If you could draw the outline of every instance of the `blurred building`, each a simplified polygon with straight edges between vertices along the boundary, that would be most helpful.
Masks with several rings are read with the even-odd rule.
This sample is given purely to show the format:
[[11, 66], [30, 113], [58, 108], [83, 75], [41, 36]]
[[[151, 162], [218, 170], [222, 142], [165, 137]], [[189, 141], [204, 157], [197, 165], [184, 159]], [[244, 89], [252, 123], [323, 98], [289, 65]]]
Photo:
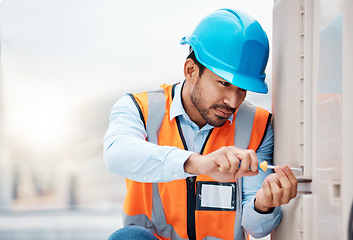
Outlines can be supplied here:
[[0, 217], [0, 240], [22, 239], [20, 240], [34, 239], [38, 240], [45, 239], [69, 240], [74, 239], [105, 239], [111, 233], [122, 226], [121, 214], [123, 201], [125, 194], [125, 182], [123, 178], [109, 172], [105, 167], [102, 154], [104, 134], [108, 126], [109, 112], [116, 99], [107, 99], [90, 102], [75, 111], [72, 115], [71, 121], [77, 130], [65, 138], [66, 142], [58, 145], [53, 149], [46, 150], [41, 148], [34, 149], [24, 142], [12, 140], [6, 143], [8, 150], [7, 158], [1, 158], [0, 191], [0, 202], [1, 206]]
[[38, 148], [37, 149], [29, 148], [25, 143], [13, 140], [9, 144], [10, 149], [9, 159], [11, 163], [11, 179], [7, 180], [7, 184], [11, 183], [11, 190], [12, 198], [9, 205], [12, 210], [32, 210], [55, 209], [111, 209], [121, 208], [121, 204], [125, 193], [125, 184], [124, 179], [109, 172], [105, 167], [102, 154], [104, 134], [108, 126], [108, 121], [110, 109], [114, 103], [114, 99], [108, 99], [90, 103], [74, 112], [71, 120], [76, 131], [65, 138], [65, 143], [62, 143], [55, 147], [55, 151]]

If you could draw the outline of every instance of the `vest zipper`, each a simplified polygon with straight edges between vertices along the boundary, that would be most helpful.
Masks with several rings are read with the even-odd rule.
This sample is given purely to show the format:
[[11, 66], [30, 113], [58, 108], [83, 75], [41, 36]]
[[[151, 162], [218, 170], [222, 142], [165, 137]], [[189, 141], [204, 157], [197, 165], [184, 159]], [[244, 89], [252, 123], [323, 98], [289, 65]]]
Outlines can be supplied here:
[[196, 192], [195, 187], [196, 177], [188, 177], [186, 178], [187, 188], [187, 233], [190, 240], [196, 240], [195, 220], [196, 200]]
[[[196, 240], [196, 229], [195, 222], [196, 200], [196, 176], [194, 177], [187, 177], [186, 179], [187, 191], [187, 234], [189, 238], [189, 240]], [[179, 134], [183, 144], [185, 150], [189, 150], [188, 149], [181, 127], [180, 122], [178, 117], [176, 117], [176, 121], [178, 129]], [[206, 138], [202, 148], [200, 154], [202, 154], [205, 148], [206, 143], [208, 140], [213, 130], [212, 128], [209, 132], [208, 136]], [[174, 97], [176, 83], [172, 88], [172, 100]]]
[[[196, 205], [196, 176], [192, 177], [188, 177], [186, 178], [187, 190], [187, 235], [188, 233], [189, 240], [196, 240], [196, 227], [195, 223], [196, 221], [195, 217]], [[200, 154], [203, 154], [206, 144], [213, 130], [212, 128], [209, 132], [201, 149]], [[180, 134], [184, 144], [185, 149], [187, 150], [187, 148], [186, 143], [182, 134]], [[178, 128], [180, 125], [179, 120], [178, 122], [177, 120]], [[181, 128], [180, 128], [178, 133], [182, 133]]]
[[[188, 177], [186, 178], [187, 200], [187, 234], [189, 238], [189, 240], [196, 240], [195, 220], [196, 200], [196, 176], [194, 177]], [[176, 121], [178, 129], [179, 134], [183, 144], [185, 150], [189, 150], [185, 140], [181, 127], [180, 122], [178, 117], [176, 117]], [[173, 85], [172, 90], [172, 99], [174, 98], [175, 88], [176, 85]]]

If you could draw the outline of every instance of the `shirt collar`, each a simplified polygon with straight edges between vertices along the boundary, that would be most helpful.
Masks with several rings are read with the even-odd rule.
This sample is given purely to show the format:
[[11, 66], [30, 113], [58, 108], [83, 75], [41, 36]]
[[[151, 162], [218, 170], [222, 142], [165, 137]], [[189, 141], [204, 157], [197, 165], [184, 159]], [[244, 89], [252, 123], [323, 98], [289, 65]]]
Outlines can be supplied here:
[[174, 95], [170, 109], [170, 120], [171, 120], [176, 117], [182, 115], [187, 115], [183, 107], [181, 99], [181, 93], [182, 85], [185, 83], [183, 82], [181, 83], [176, 85], [174, 91]]
[[[184, 84], [185, 80], [181, 83], [176, 85], [174, 91], [174, 96], [170, 109], [170, 120], [171, 120], [176, 117], [181, 115], [186, 119], [192, 121], [186, 113], [182, 104], [181, 95], [181, 91]], [[228, 119], [229, 125], [232, 124], [232, 123], [234, 119], [234, 114], [232, 114]], [[205, 127], [208, 125], [209, 125], [208, 123]]]

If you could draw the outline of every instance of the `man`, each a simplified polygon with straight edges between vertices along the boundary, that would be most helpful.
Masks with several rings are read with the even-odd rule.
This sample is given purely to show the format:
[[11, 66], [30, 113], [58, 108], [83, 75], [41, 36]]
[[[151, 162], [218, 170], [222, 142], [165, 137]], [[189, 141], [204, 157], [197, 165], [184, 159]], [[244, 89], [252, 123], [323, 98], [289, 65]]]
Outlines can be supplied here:
[[185, 81], [171, 86], [163, 85], [156, 89], [137, 94], [129, 94], [121, 98], [112, 109], [109, 128], [105, 136], [104, 149], [105, 162], [109, 170], [127, 178], [127, 194], [124, 205], [124, 227], [112, 234], [109, 239], [246, 239], [249, 233], [256, 238], [268, 235], [278, 224], [281, 218], [281, 205], [287, 203], [296, 196], [297, 180], [287, 165], [275, 168], [275, 173], [271, 174], [258, 170], [258, 163], [264, 161], [272, 162], [273, 142], [273, 134], [270, 113], [245, 101], [247, 90], [266, 94], [268, 90], [264, 71], [268, 60], [269, 46], [266, 34], [258, 22], [245, 13], [228, 9], [220, 9], [203, 18], [192, 34], [182, 39], [181, 44], [190, 44], [190, 53], [184, 65]]

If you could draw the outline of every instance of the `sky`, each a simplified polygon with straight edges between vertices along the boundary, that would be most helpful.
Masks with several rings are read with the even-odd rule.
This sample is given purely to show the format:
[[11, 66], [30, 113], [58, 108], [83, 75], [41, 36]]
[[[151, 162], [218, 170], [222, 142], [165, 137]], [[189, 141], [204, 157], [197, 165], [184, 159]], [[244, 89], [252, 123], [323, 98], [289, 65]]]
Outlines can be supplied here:
[[[192, 32], [199, 21], [206, 15], [217, 9], [226, 7], [245, 11], [257, 19], [267, 33], [271, 44], [272, 26], [272, 13], [273, 1], [267, 0], [156, 0], [152, 1], [136, 0], [125, 1], [109, 0], [1, 0], [0, 5], [1, 77], [1, 100], [6, 130], [10, 136], [19, 136], [44, 142], [52, 135], [58, 136], [61, 132], [70, 128], [68, 124], [70, 116], [92, 102], [107, 99], [118, 99], [124, 92], [138, 92], [163, 83], [175, 83], [183, 80], [182, 69], [189, 48], [180, 44], [181, 38]], [[271, 95], [249, 94], [248, 98], [257, 104], [270, 110], [271, 104]], [[271, 89], [271, 54], [267, 70], [267, 81]]]

